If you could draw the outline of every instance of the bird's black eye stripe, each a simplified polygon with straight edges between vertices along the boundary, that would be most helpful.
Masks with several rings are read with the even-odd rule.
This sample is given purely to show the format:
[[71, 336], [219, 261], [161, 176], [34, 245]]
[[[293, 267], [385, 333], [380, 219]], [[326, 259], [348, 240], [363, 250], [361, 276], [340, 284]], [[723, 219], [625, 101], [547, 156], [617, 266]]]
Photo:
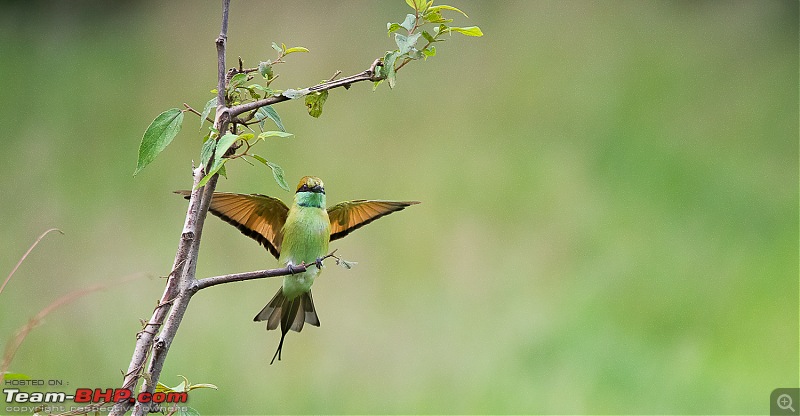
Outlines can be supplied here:
[[313, 187], [309, 188], [307, 184], [304, 184], [298, 188], [297, 192], [305, 192], [322, 193], [324, 194], [325, 192], [323, 187], [319, 185], [314, 185]]

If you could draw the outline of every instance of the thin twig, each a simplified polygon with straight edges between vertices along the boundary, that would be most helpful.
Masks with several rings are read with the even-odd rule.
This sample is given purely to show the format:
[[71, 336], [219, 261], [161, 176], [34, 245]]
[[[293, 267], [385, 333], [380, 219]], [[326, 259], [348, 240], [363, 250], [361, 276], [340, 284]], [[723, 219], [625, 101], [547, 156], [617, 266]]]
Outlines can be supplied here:
[[[320, 92], [342, 87], [349, 88], [350, 84], [366, 81], [371, 81], [376, 82], [385, 79], [376, 72], [376, 67], [381, 63], [381, 59], [376, 59], [368, 69], [357, 74], [335, 80], [324, 82], [308, 88], [298, 91], [298, 95], [305, 95], [316, 92]], [[228, 112], [230, 117], [235, 117], [245, 112], [254, 110], [263, 107], [292, 99], [282, 94], [269, 96], [263, 99], [231, 107]]]
[[324, 260], [331, 257], [338, 258], [335, 254], [336, 250], [321, 258], [316, 262], [308, 264], [303, 263], [299, 265], [288, 265], [284, 268], [272, 269], [232, 274], [210, 277], [197, 280], [190, 290], [196, 292], [203, 289], [221, 284], [235, 282], [274, 277], [285, 276], [293, 274], [305, 272], [310, 267], [319, 267]]
[[[217, 52], [218, 62], [217, 75], [218, 73], [217, 98], [218, 110], [225, 107], [226, 83], [226, 68], [225, 51], [226, 47], [228, 26], [229, 0], [223, 0], [223, 12], [221, 29], [220, 33], [215, 42]], [[224, 111], [217, 111], [216, 118], [218, 118], [223, 115]], [[218, 120], [215, 120], [214, 124], [218, 124]]]
[[[196, 110], [186, 103], [183, 103], [183, 106], [189, 111], [201, 117], [202, 117], [202, 114]], [[211, 123], [213, 123], [213, 121], [210, 117], [206, 117], [206, 120], [210, 122]]]
[[0, 288], [0, 293], [2, 293], [5, 287], [11, 278], [26, 258], [44, 237], [49, 233], [53, 231], [57, 231], [63, 235], [65, 234], [60, 229], [52, 228], [47, 230], [39, 236], [36, 240], [23, 255], [19, 260], [15, 266], [11, 271], [5, 280]]

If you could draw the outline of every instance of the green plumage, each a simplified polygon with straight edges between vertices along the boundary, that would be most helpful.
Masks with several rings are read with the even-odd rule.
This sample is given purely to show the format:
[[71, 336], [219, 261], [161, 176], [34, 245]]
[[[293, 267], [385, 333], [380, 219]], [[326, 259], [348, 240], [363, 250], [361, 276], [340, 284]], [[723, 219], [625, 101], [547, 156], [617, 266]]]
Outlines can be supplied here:
[[[283, 240], [280, 253], [279, 262], [286, 265], [312, 264], [327, 254], [331, 231], [331, 226], [326, 206], [326, 199], [320, 183], [320, 191], [298, 191], [282, 228]], [[304, 272], [284, 277], [282, 287], [254, 320], [259, 321], [267, 320], [267, 329], [275, 329], [280, 322], [281, 339], [272, 360], [279, 359], [285, 337], [289, 330], [301, 331], [306, 322], [312, 325], [320, 326], [311, 295], [311, 287], [315, 279], [322, 271], [313, 265]]]
[[[279, 260], [280, 264], [287, 264], [298, 265], [302, 263], [310, 264], [327, 254], [330, 237], [330, 222], [325, 206], [325, 193], [298, 192], [290, 209], [282, 232], [284, 237]], [[292, 299], [301, 294], [309, 291], [314, 280], [321, 271], [315, 267], [311, 267], [305, 272], [284, 277], [283, 284], [283, 293], [288, 299]]]

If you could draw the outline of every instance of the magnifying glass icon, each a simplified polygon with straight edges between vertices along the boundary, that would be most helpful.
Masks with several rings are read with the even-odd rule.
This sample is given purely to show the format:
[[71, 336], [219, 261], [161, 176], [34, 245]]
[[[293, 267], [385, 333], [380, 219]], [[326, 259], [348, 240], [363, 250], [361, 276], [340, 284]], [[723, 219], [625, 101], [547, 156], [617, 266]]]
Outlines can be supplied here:
[[777, 405], [780, 409], [785, 410], [789, 410], [794, 413], [796, 411], [795, 410], [792, 405], [793, 405], [792, 397], [788, 394], [781, 394], [777, 399]]

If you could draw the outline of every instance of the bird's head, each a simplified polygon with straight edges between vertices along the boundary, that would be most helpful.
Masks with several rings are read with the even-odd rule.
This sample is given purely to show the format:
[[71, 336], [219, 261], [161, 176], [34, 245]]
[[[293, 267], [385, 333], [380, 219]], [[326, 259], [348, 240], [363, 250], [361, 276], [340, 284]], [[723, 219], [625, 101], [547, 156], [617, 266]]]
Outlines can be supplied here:
[[298, 184], [296, 192], [298, 193], [303, 192], [321, 193], [324, 194], [324, 185], [321, 179], [317, 177], [311, 176], [304, 176]]
[[308, 207], [325, 208], [326, 204], [324, 185], [321, 179], [311, 176], [304, 176], [298, 184], [295, 196], [295, 203], [302, 207]]

